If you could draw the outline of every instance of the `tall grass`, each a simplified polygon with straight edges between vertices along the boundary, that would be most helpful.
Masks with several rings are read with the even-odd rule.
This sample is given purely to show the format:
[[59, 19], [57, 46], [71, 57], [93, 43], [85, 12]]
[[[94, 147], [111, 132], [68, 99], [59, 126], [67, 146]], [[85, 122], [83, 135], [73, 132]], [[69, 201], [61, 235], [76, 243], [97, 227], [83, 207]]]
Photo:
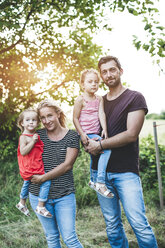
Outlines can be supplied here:
[[[0, 223], [0, 247], [3, 248], [46, 248], [47, 246], [44, 233], [42, 228], [38, 220], [32, 212], [30, 218], [20, 215], [17, 221], [11, 222], [5, 223], [7, 224]], [[77, 210], [76, 228], [78, 236], [81, 242], [85, 248], [106, 248], [110, 247], [107, 237], [105, 223], [99, 206], [96, 203], [96, 206], [90, 207], [87, 206], [83, 208]], [[147, 204], [146, 213], [149, 221], [155, 233], [158, 242], [159, 248], [165, 248], [165, 242], [164, 238], [165, 234], [165, 224], [164, 220], [165, 211], [159, 211], [158, 207], [152, 206], [151, 208], [150, 204]], [[125, 231], [129, 241], [129, 248], [138, 248], [136, 238], [132, 230], [125, 217], [124, 213], [122, 213]], [[66, 248], [66, 247], [62, 241], [62, 248]]]
[[[20, 190], [23, 182], [19, 174], [16, 158], [12, 161], [3, 163], [1, 167], [0, 182], [0, 248], [46, 248], [47, 246], [43, 230], [37, 218], [33, 212], [29, 204], [28, 205], [32, 217], [27, 217], [23, 215], [17, 210], [15, 206], [19, 199]], [[84, 246], [84, 248], [106, 248], [110, 247], [107, 238], [105, 224], [98, 202], [95, 191], [91, 190], [88, 186], [89, 178], [89, 156], [82, 148], [74, 166], [74, 174], [76, 191], [77, 207], [77, 217], [76, 221], [77, 233], [81, 242]], [[149, 221], [155, 233], [158, 242], [159, 248], [165, 248], [165, 210], [160, 211], [159, 206], [158, 188], [154, 178], [156, 176], [155, 165], [154, 149], [152, 140], [149, 137], [144, 144], [142, 141], [141, 157], [142, 171], [142, 180], [144, 188], [144, 198], [146, 205], [146, 213]], [[129, 242], [130, 248], [137, 248], [138, 246], [135, 236], [123, 213], [122, 214], [124, 225]], [[164, 171], [164, 157], [162, 151], [162, 168]], [[62, 241], [62, 248], [66, 247]], [[152, 179], [153, 183], [149, 184]], [[147, 185], [144, 184], [148, 181]], [[163, 180], [163, 186], [165, 183]]]

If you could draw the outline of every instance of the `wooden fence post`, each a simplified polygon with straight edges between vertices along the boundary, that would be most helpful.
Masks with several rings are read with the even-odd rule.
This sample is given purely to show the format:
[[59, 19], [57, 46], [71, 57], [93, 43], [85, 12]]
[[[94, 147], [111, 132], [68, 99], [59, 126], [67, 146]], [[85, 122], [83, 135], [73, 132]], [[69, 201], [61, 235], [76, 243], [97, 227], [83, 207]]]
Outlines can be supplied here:
[[163, 195], [162, 184], [161, 171], [160, 166], [159, 151], [158, 144], [157, 135], [156, 122], [153, 122], [154, 135], [155, 143], [156, 156], [157, 172], [158, 179], [159, 189], [160, 206], [161, 209], [163, 209]]

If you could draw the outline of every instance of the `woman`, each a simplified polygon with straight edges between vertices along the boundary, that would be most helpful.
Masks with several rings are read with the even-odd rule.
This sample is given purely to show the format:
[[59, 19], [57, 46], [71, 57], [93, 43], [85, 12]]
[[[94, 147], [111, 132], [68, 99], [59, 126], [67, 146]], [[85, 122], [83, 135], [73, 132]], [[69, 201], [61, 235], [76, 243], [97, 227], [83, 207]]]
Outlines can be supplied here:
[[51, 179], [51, 185], [48, 200], [45, 206], [53, 216], [53, 217], [49, 219], [37, 214], [45, 232], [46, 237], [49, 248], [61, 248], [60, 239], [60, 232], [67, 247], [72, 248], [81, 248], [83, 247], [77, 237], [75, 229], [76, 203], [72, 168], [73, 170], [73, 165], [77, 157], [79, 148], [79, 139], [77, 134], [75, 131], [69, 130], [65, 127], [65, 116], [61, 109], [52, 101], [48, 100], [43, 100], [38, 107], [38, 111], [41, 121], [45, 128], [41, 129], [37, 131], [44, 144], [43, 161], [46, 174], [33, 176], [29, 197], [32, 208], [35, 210], [38, 203], [39, 184]]

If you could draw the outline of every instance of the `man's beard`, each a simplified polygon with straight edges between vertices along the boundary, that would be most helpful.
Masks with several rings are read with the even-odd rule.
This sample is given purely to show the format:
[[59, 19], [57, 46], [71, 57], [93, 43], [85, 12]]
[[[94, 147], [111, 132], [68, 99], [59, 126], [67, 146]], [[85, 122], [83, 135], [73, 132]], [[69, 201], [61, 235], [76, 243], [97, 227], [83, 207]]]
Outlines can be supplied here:
[[[105, 83], [109, 88], [113, 88], [118, 86], [121, 82], [120, 78], [116, 79], [111, 79], [116, 81], [112, 82], [114, 83], [109, 82], [105, 82]], [[112, 78], [110, 78], [106, 81], [108, 81]]]

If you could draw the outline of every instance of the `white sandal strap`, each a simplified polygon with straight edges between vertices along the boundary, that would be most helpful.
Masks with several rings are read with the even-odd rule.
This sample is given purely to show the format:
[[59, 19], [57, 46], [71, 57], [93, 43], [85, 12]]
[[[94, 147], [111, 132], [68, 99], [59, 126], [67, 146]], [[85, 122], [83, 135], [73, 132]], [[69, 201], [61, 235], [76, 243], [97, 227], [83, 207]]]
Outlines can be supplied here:
[[36, 211], [38, 214], [41, 214], [42, 210], [44, 210], [42, 214], [42, 216], [48, 217], [46, 216], [50, 213], [49, 212], [45, 207], [41, 207], [37, 206]]
[[[21, 212], [27, 216], [29, 216], [29, 211], [26, 205], [23, 205], [20, 201], [16, 206]], [[25, 208], [26, 208], [26, 210], [22, 210]]]
[[24, 205], [20, 202], [19, 201], [18, 206], [21, 210], [22, 209], [26, 207], [26, 205]]

